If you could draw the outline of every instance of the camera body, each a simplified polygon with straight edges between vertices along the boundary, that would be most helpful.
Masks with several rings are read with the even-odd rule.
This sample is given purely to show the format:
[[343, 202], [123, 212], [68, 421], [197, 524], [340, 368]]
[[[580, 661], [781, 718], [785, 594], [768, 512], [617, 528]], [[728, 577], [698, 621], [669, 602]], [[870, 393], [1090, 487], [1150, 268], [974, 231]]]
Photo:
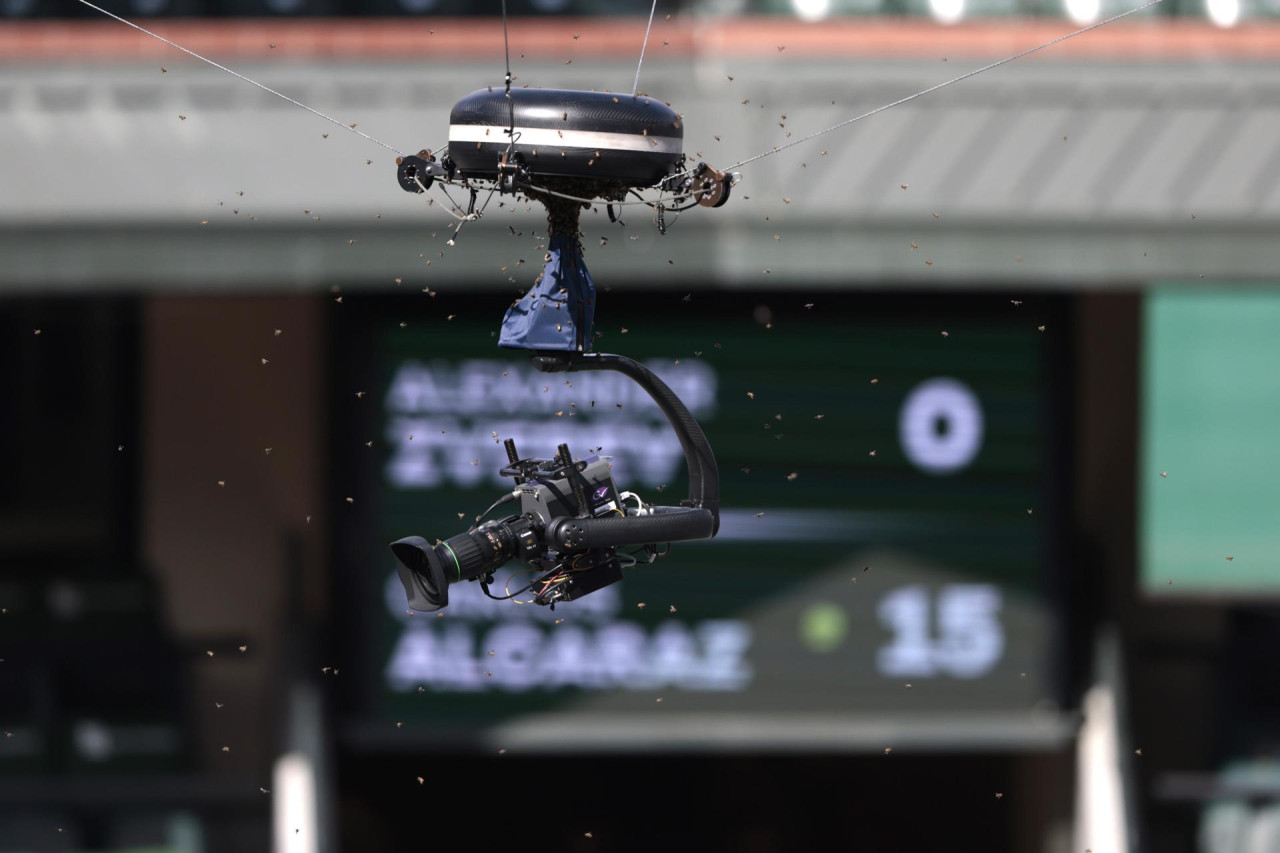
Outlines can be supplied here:
[[[535, 603], [554, 606], [555, 602], [572, 600], [623, 578], [616, 547], [573, 547], [571, 535], [548, 538], [548, 530], [559, 530], [564, 521], [629, 516], [612, 476], [610, 456], [593, 456], [577, 462], [570, 460], [567, 446], [561, 445], [559, 455], [553, 460], [515, 459], [499, 473], [516, 478], [516, 488], [495, 503], [495, 507], [518, 499], [520, 514], [479, 523], [468, 531], [432, 545], [420, 537], [403, 538], [391, 546], [399, 562], [398, 572], [412, 609], [429, 612], [448, 605], [448, 585], [465, 580], [480, 580], [487, 587], [495, 570], [513, 558], [549, 574], [533, 584]], [[637, 516], [646, 511], [643, 505], [630, 509]], [[508, 441], [508, 457], [515, 457], [514, 444]]]
[[[581, 509], [575, 499], [573, 477], [584, 492], [586, 514], [592, 517], [600, 517], [620, 510], [620, 497], [612, 476], [611, 456], [593, 456], [580, 463], [576, 471], [557, 470], [555, 460], [538, 463], [551, 469], [542, 473], [537, 473], [517, 486], [522, 515], [538, 518], [543, 526], [560, 517], [579, 515]], [[510, 469], [503, 469], [504, 476]]]
[[[632, 378], [646, 390], [669, 420], [684, 451], [689, 475], [689, 497], [678, 506], [650, 506], [632, 492], [619, 492], [613, 479], [609, 457], [596, 455], [575, 462], [566, 444], [560, 444], [554, 459], [520, 459], [511, 438], [504, 443], [509, 463], [499, 473], [514, 478], [515, 488], [495, 501], [466, 532], [432, 544], [420, 536], [410, 536], [390, 544], [411, 609], [428, 613], [447, 606], [449, 584], [478, 580], [489, 597], [510, 599], [531, 589], [533, 603], [554, 606], [557, 602], [571, 601], [621, 579], [623, 569], [665, 554], [656, 544], [712, 538], [719, 528], [718, 470], [709, 445], [696, 421], [667, 385], [643, 365], [620, 355], [554, 352], [535, 355], [534, 363], [540, 371], [616, 370]], [[521, 589], [499, 597], [488, 591], [497, 569], [514, 558], [543, 573]], [[520, 513], [498, 520], [480, 521], [492, 511], [519, 500]]]

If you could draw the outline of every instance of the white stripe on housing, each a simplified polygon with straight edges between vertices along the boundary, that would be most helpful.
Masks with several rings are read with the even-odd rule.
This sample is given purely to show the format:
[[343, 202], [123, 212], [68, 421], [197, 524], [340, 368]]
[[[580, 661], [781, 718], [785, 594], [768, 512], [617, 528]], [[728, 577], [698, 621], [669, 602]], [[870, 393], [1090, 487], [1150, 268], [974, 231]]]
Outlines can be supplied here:
[[[678, 155], [682, 153], [682, 139], [641, 134], [516, 127], [517, 142], [521, 145], [592, 149]], [[449, 130], [449, 144], [482, 142], [500, 144], [507, 143], [507, 128], [496, 126], [451, 124]]]

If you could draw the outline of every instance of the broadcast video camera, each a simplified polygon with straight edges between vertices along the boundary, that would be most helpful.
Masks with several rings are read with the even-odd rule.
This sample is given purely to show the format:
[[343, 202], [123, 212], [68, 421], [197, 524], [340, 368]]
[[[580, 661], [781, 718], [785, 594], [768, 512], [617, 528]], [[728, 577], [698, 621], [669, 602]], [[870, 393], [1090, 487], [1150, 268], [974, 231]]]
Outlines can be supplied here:
[[[532, 589], [532, 602], [544, 605], [573, 600], [622, 579], [622, 569], [664, 554], [661, 543], [712, 538], [719, 528], [718, 472], [713, 453], [699, 425], [673, 391], [646, 367], [626, 357], [608, 354], [560, 352], [533, 356], [535, 367], [544, 372], [616, 370], [637, 381], [656, 402], [674, 428], [684, 451], [689, 477], [689, 496], [679, 507], [651, 506], [631, 492], [620, 492], [612, 478], [609, 457], [596, 456], [574, 461], [566, 444], [561, 444], [554, 459], [520, 459], [513, 440], [504, 442], [509, 462], [500, 475], [514, 477], [516, 486], [477, 518], [477, 524], [467, 531], [433, 545], [414, 535], [391, 544], [411, 609], [427, 613], [447, 606], [449, 584], [478, 580], [489, 597], [509, 599]], [[493, 572], [514, 558], [543, 573], [524, 588], [498, 597], [489, 592]], [[493, 509], [519, 500], [521, 513], [503, 519], [480, 522]], [[640, 550], [619, 553], [620, 547]]]

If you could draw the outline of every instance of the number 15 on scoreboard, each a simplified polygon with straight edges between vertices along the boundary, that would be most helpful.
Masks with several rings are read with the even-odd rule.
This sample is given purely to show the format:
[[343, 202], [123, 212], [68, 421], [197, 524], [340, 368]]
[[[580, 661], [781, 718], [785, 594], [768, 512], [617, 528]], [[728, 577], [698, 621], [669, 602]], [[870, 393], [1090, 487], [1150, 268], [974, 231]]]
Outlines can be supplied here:
[[877, 670], [885, 676], [921, 678], [939, 676], [967, 679], [979, 678], [992, 670], [1000, 660], [1005, 646], [1004, 630], [999, 618], [1001, 595], [1000, 587], [990, 584], [953, 584], [940, 587], [936, 592], [923, 585], [904, 586], [890, 591], [881, 601], [877, 609], [879, 619], [893, 634], [891, 641], [877, 651]]

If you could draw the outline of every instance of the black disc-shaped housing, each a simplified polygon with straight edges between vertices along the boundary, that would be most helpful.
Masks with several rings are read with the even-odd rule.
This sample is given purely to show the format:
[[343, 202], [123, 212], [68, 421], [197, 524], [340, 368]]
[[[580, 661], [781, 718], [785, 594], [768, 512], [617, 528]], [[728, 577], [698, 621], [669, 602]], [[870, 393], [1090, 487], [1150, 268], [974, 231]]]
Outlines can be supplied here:
[[416, 155], [408, 155], [398, 158], [397, 179], [399, 184], [405, 191], [415, 193], [422, 193], [430, 189], [434, 178], [430, 162], [424, 158]]
[[511, 159], [522, 165], [534, 179], [541, 176], [587, 179], [594, 182], [644, 188], [654, 185], [675, 171], [683, 155], [683, 119], [667, 105], [651, 96], [569, 90], [537, 89], [512, 89], [509, 94], [499, 87], [475, 91], [456, 103], [450, 115], [449, 156], [463, 176], [493, 178], [498, 175], [500, 162], [512, 142], [508, 130], [513, 128], [515, 140]]

